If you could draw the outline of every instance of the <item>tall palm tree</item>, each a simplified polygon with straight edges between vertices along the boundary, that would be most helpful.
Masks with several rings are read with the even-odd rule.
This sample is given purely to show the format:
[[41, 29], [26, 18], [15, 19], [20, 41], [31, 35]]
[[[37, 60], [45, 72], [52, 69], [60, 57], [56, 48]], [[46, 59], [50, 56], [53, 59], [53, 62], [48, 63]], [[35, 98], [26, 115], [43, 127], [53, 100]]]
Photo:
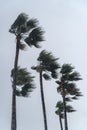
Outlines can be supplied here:
[[[64, 105], [62, 101], [58, 101], [56, 105], [57, 110], [55, 112], [59, 117], [60, 126], [61, 130], [63, 130], [62, 118], [63, 120], [64, 118]], [[66, 105], [66, 112], [70, 113], [75, 111], [71, 105]]]
[[58, 86], [57, 91], [61, 93], [63, 99], [64, 109], [64, 125], [65, 123], [64, 127], [65, 125], [65, 130], [68, 130], [67, 114], [66, 111], [66, 100], [68, 94], [70, 96], [69, 99], [73, 99], [71, 100], [76, 99], [77, 99], [78, 96], [82, 96], [81, 92], [79, 91], [81, 90], [76, 87], [76, 83], [74, 82], [81, 80], [80, 75], [78, 72], [74, 71], [74, 67], [70, 64], [63, 64], [60, 70], [60, 77], [58, 81], [55, 82], [59, 85]]
[[[28, 45], [31, 46], [29, 47], [34, 46], [38, 48], [40, 47], [39, 44], [39, 42], [43, 41], [43, 33], [44, 33], [40, 27], [38, 27], [38, 23], [37, 19], [28, 19], [28, 15], [24, 14], [26, 13], [21, 13], [14, 22], [11, 26], [11, 29], [10, 27], [9, 32], [14, 34], [16, 37], [16, 51], [15, 55], [14, 68], [13, 78], [12, 87], [13, 89], [12, 96], [13, 94], [12, 99], [12, 117], [11, 130], [16, 130], [16, 86], [17, 68], [18, 64], [19, 50], [22, 49], [22, 50], [26, 47], [24, 46], [27, 44]], [[23, 42], [26, 43], [24, 45]]]
[[44, 129], [47, 130], [48, 130], [47, 120], [46, 109], [44, 96], [43, 83], [43, 78], [46, 80], [50, 80], [52, 78], [57, 78], [57, 69], [59, 68], [59, 64], [57, 62], [57, 58], [53, 58], [55, 57], [51, 54], [53, 53], [50, 53], [45, 50], [41, 51], [41, 52], [37, 60], [39, 61], [37, 62], [39, 62], [37, 66], [33, 66], [32, 69], [36, 70], [39, 74], [40, 86], [41, 97], [42, 105], [43, 114], [44, 122]]

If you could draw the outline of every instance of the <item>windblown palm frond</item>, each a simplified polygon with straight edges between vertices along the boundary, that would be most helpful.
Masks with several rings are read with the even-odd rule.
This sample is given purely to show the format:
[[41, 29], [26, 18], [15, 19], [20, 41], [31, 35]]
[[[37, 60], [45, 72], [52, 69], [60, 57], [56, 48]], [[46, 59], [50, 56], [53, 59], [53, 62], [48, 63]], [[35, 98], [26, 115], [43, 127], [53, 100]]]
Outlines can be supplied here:
[[60, 73], [64, 74], [68, 74], [72, 72], [74, 68], [74, 67], [71, 66], [71, 64], [63, 64], [62, 68], [61, 69]]
[[[19, 96], [24, 96], [24, 97], [28, 96], [29, 93], [32, 92], [33, 89], [35, 88], [33, 82], [33, 78], [35, 77], [31, 76], [31, 74], [29, 72], [28, 73], [26, 68], [22, 68], [19, 67], [18, 66], [17, 71], [16, 85], [17, 85], [16, 91], [16, 95]], [[13, 79], [14, 68], [11, 72], [11, 76]], [[22, 88], [17, 87], [19, 86]]]
[[22, 26], [26, 24], [28, 17], [29, 16], [24, 13], [21, 13], [17, 18], [13, 24], [12, 23], [11, 27], [9, 31], [12, 33], [16, 33], [17, 34], [21, 33], [21, 30]]
[[[56, 113], [57, 115], [62, 114], [62, 117], [64, 117], [64, 105], [62, 101], [58, 101], [56, 105], [57, 111], [56, 109]], [[66, 103], [66, 112], [70, 113], [71, 112], [75, 112], [74, 108], [70, 105], [67, 105]]]
[[81, 77], [80, 79], [80, 74], [79, 73], [75, 71], [76, 72], [71, 73], [68, 78], [69, 81], [77, 81], [82, 79]]
[[45, 80], [50, 80], [51, 78], [48, 74], [44, 73], [43, 76]]
[[40, 27], [34, 29], [30, 32], [29, 36], [25, 39], [25, 41], [30, 47], [33, 46], [37, 47], [38, 49], [40, 47], [39, 42], [43, 41], [44, 40], [43, 35], [44, 31], [42, 31]]

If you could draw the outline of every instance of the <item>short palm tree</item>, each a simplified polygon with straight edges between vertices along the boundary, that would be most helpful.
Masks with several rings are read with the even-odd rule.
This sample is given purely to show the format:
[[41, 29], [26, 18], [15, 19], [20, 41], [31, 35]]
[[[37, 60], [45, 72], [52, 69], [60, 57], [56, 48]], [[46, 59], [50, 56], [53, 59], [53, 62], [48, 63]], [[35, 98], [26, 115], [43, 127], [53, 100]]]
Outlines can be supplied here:
[[[22, 49], [22, 51], [25, 47], [26, 44], [29, 45], [30, 47], [33, 46], [38, 47], [36, 48], [40, 47], [39, 44], [39, 42], [43, 41], [43, 33], [44, 33], [40, 27], [38, 27], [38, 21], [35, 19], [28, 19], [28, 15], [24, 14], [26, 13], [21, 13], [17, 18], [13, 24], [12, 23], [10, 30], [9, 28], [9, 32], [15, 35], [16, 37], [16, 51], [15, 55], [14, 68], [13, 79], [12, 86], [13, 90], [12, 94], [13, 92], [12, 105], [13, 105], [12, 108], [12, 114], [15, 116], [12, 116], [12, 119], [11, 130], [16, 130], [16, 110], [15, 111], [16, 107], [16, 84], [17, 70], [18, 64], [19, 50]], [[23, 43], [27, 43], [25, 44]], [[15, 119], [13, 119], [14, 117]]]
[[57, 58], [53, 58], [55, 57], [51, 54], [53, 53], [50, 53], [45, 50], [41, 51], [41, 52], [37, 60], [39, 61], [37, 62], [39, 62], [37, 66], [33, 66], [32, 69], [36, 70], [39, 74], [40, 86], [41, 97], [42, 105], [43, 112], [44, 124], [44, 129], [47, 130], [48, 130], [47, 120], [46, 109], [44, 96], [43, 85], [43, 78], [46, 80], [50, 80], [52, 78], [57, 78], [57, 69], [59, 68], [59, 64], [57, 62]]
[[64, 122], [65, 126], [65, 130], [68, 130], [67, 114], [66, 111], [66, 103], [67, 95], [71, 96], [68, 98], [70, 100], [77, 99], [78, 96], [81, 96], [80, 88], [79, 90], [76, 86], [76, 83], [74, 82], [81, 80], [80, 75], [78, 72], [74, 71], [74, 67], [70, 64], [63, 64], [60, 70], [60, 77], [58, 81], [55, 82], [59, 85], [58, 86], [57, 90], [60, 94], [61, 93], [63, 99], [64, 109], [64, 120], [65, 124]]
[[[61, 130], [63, 130], [62, 118], [63, 120], [64, 118], [64, 106], [62, 101], [58, 101], [56, 105], [57, 110], [55, 112], [59, 117], [60, 126]], [[66, 105], [66, 112], [70, 113], [75, 111], [71, 105]]]

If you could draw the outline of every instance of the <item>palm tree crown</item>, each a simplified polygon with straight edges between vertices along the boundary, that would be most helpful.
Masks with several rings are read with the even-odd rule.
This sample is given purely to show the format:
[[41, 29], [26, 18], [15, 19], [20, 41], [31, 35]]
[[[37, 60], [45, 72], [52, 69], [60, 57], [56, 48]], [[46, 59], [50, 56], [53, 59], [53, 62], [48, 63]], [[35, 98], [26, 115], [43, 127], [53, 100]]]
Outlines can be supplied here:
[[21, 13], [17, 18], [13, 24], [12, 23], [10, 30], [9, 28], [9, 32], [14, 34], [18, 37], [15, 37], [20, 40], [21, 40], [20, 45], [24, 40], [24, 42], [30, 46], [30, 47], [33, 46], [38, 47], [36, 48], [40, 47], [39, 42], [43, 41], [44, 40], [43, 35], [44, 31], [41, 29], [42, 28], [38, 26], [38, 20], [37, 19], [33, 19], [32, 17], [32, 19], [28, 19], [28, 15], [24, 13]]
[[[82, 95], [79, 88], [78, 89], [75, 82], [81, 80], [80, 74], [78, 72], [74, 71], [74, 66], [73, 68], [71, 64], [63, 64], [62, 68], [61, 66], [60, 75], [60, 79], [55, 82], [58, 84], [57, 91], [61, 93], [62, 95], [63, 93], [63, 88], [65, 93], [66, 99], [66, 100], [77, 99], [77, 97], [82, 96]], [[69, 97], [70, 94], [71, 97]], [[68, 94], [68, 98], [67, 96]]]
[[37, 59], [39, 63], [39, 65], [31, 67], [33, 68], [31, 69], [34, 69], [38, 72], [42, 71], [43, 73], [43, 75], [44, 79], [48, 80], [52, 78], [55, 78], [56, 79], [58, 75], [57, 70], [58, 69], [60, 68], [59, 64], [57, 62], [58, 58], [54, 58], [54, 57], [51, 52], [47, 52], [46, 50], [42, 50], [44, 51], [40, 51], [42, 52], [40, 53], [38, 58]]

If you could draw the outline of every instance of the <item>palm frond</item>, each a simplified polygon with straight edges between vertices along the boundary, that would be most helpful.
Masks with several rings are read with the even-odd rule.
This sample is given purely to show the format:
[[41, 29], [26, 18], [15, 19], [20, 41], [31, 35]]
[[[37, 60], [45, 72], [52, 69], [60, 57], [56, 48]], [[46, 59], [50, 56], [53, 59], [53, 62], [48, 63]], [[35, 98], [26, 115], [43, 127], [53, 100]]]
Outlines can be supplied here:
[[48, 74], [44, 73], [43, 76], [45, 80], [50, 80], [51, 78]]
[[65, 100], [67, 102], [71, 102], [72, 101], [70, 97], [66, 97]]
[[51, 74], [52, 78], [57, 79], [58, 75], [59, 74], [55, 71], [51, 71], [53, 72]]
[[61, 85], [61, 82], [58, 80], [55, 82], [59, 85]]
[[40, 47], [39, 42], [44, 41], [43, 35], [44, 33], [44, 31], [39, 27], [34, 29], [30, 32], [29, 36], [25, 39], [25, 41], [30, 47], [33, 46], [34, 46], [38, 48]]
[[79, 73], [75, 71], [76, 72], [71, 73], [68, 77], [68, 80], [71, 81], [76, 81], [81, 80], [80, 75]]
[[[33, 78], [35, 77], [31, 76], [31, 75], [27, 70], [26, 68], [22, 68], [18, 67], [17, 70], [16, 74], [17, 73], [16, 81], [16, 85], [20, 86], [23, 85], [28, 82], [33, 82]], [[12, 79], [13, 77], [14, 69], [12, 69], [11, 74]]]
[[35, 88], [33, 84], [28, 82], [29, 83], [27, 83], [22, 87], [21, 94], [24, 98], [25, 97], [29, 96], [29, 94], [34, 90], [32, 89], [36, 89]]
[[77, 100], [79, 99], [75, 96], [73, 96], [72, 98], [73, 100]]
[[21, 44], [17, 44], [19, 45], [19, 49], [22, 50], [26, 50], [26, 44], [20, 43]]
[[[58, 115], [62, 117], [60, 118], [64, 118], [64, 105], [62, 101], [58, 101], [56, 105], [57, 110], [54, 112]], [[77, 110], [73, 110], [75, 109], [70, 105], [67, 105], [66, 103], [66, 112], [71, 113], [71, 112], [75, 112]]]
[[36, 19], [29, 19], [31, 20], [27, 21], [27, 27], [30, 29], [34, 28], [38, 26], [38, 20]]
[[16, 89], [16, 96], [21, 96], [21, 94], [20, 90]]
[[77, 111], [75, 110], [74, 109], [71, 105], [66, 105], [66, 111], [69, 113]]
[[63, 64], [61, 69], [60, 73], [64, 74], [68, 74], [71, 73], [74, 68], [74, 67], [70, 65], [72, 64]]
[[21, 26], [23, 26], [26, 22], [28, 18], [28, 15], [24, 13], [22, 13], [19, 15], [18, 16], [14, 23], [12, 24], [10, 29], [9, 32], [13, 33], [17, 33], [21, 31], [20, 28], [21, 30]]

